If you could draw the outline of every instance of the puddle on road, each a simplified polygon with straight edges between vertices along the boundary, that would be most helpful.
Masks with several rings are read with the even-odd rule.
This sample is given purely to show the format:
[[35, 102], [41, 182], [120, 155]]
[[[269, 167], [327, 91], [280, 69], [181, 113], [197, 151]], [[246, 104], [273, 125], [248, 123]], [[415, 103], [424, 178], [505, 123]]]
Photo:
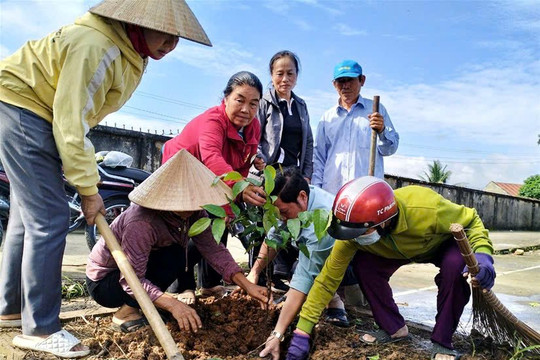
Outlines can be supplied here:
[[[396, 290], [395, 300], [402, 315], [407, 320], [433, 327], [435, 325], [436, 305], [436, 290], [430, 290], [400, 295]], [[540, 294], [528, 297], [515, 296], [495, 293], [498, 299], [520, 320], [535, 330], [540, 332]], [[460, 321], [459, 331], [466, 334], [470, 333], [472, 325], [472, 307], [471, 300], [466, 307]]]

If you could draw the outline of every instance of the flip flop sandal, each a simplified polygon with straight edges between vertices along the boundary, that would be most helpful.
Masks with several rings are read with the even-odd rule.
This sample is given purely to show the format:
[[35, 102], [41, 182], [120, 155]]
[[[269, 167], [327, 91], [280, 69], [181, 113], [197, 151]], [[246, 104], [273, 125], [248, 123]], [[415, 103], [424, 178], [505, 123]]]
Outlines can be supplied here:
[[12, 342], [14, 346], [25, 349], [36, 351], [46, 352], [61, 358], [77, 358], [86, 356], [90, 354], [90, 350], [87, 348], [83, 350], [78, 350], [76, 351], [72, 350], [75, 346], [81, 343], [77, 338], [65, 330], [62, 329], [46, 338], [45, 339], [22, 335], [15, 336]]
[[11, 320], [4, 319], [0, 319], [0, 328], [9, 328], [20, 327], [22, 326], [22, 322], [21, 319], [9, 319]]
[[142, 327], [143, 327], [149, 324], [146, 318], [145, 317], [141, 317], [141, 318], [134, 320], [127, 321], [121, 324], [111, 323], [111, 328], [115, 331], [120, 331], [124, 333], [130, 333], [135, 331]]
[[437, 343], [433, 343], [432, 349], [431, 352], [431, 360], [435, 359], [436, 355], [440, 354], [443, 355], [449, 355], [454, 356], [454, 360], [459, 360], [462, 356], [464, 354], [461, 354], [455, 350], [447, 348]]
[[[360, 337], [360, 341], [368, 345], [378, 345], [394, 343], [401, 341], [410, 339], [410, 334], [403, 337], [393, 338], [385, 331], [379, 328], [379, 330], [371, 332], [366, 331], [362, 332], [362, 336]], [[370, 335], [376, 339], [373, 341], [368, 341], [363, 338], [363, 335], [367, 335], [366, 334]]]
[[326, 311], [325, 321], [339, 327], [347, 327], [351, 326], [347, 318], [347, 314], [345, 310], [344, 309], [332, 308], [328, 308]]

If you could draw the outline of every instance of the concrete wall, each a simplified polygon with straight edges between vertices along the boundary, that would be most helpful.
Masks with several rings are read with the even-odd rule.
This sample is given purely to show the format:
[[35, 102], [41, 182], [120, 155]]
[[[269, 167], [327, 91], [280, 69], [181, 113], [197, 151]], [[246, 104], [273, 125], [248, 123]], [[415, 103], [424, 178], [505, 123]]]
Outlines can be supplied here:
[[104, 126], [98, 126], [90, 130], [89, 137], [95, 148], [96, 152], [101, 151], [121, 151], [132, 156], [134, 160], [132, 167], [134, 167], [152, 172], [156, 170], [161, 163], [161, 149], [164, 142], [171, 138], [171, 136], [160, 135]]
[[[393, 188], [397, 188], [409, 185], [417, 185], [426, 186], [436, 191], [449, 200], [470, 207], [476, 208], [487, 228], [493, 230], [540, 231], [540, 201], [531, 199], [498, 194], [456, 186], [441, 184], [432, 184], [419, 180], [390, 175], [386, 175], [385, 178]], [[106, 150], [115, 150], [125, 152], [134, 158], [133, 166], [149, 171], [154, 171], [159, 167], [161, 160], [161, 148], [164, 142], [171, 138], [170, 136], [146, 133], [103, 126], [99, 126], [91, 130], [89, 136], [97, 151]]]
[[409, 185], [417, 185], [429, 187], [451, 201], [460, 204], [477, 209], [479, 214], [487, 228], [493, 230], [505, 230], [540, 231], [540, 201], [538, 200], [520, 197], [515, 197], [462, 187], [442, 184], [434, 184], [418, 180], [385, 174], [385, 179], [394, 189]]

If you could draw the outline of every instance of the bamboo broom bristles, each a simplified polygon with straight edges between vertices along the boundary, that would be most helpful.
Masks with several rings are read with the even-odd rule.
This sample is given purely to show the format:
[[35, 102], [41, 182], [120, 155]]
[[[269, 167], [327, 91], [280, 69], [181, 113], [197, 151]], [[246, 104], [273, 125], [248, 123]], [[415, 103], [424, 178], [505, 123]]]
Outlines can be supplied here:
[[[505, 307], [491, 290], [485, 290], [478, 288], [473, 288], [473, 327], [482, 333], [492, 338], [495, 342], [500, 343], [507, 342], [516, 347], [528, 348], [540, 345], [540, 334], [526, 324], [521, 321]], [[473, 253], [462, 225], [458, 224], [451, 224], [450, 229], [456, 241], [471, 275], [473, 276], [477, 274], [479, 270], [477, 260]], [[532, 348], [531, 352], [540, 353], [540, 348]]]

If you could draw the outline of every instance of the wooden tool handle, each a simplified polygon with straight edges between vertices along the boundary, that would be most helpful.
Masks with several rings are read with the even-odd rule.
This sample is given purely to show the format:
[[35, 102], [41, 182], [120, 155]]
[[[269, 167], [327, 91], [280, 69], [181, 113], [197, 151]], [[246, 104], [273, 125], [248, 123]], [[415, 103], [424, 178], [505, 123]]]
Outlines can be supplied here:
[[[377, 135], [377, 131], [373, 128], [371, 134], [370, 153], [369, 168], [368, 175], [370, 176], [374, 176], [375, 167], [376, 151]], [[373, 99], [373, 112], [379, 112], [379, 110], [380, 96], [376, 95], [375, 95]]]
[[168, 358], [172, 360], [184, 360], [184, 359], [171, 335], [150, 298], [142, 285], [133, 268], [119, 244], [116, 238], [102, 214], [98, 214], [95, 220], [96, 225], [104, 239], [121, 272], [125, 278], [142, 310], [155, 334], [163, 348]]
[[454, 237], [457, 242], [458, 246], [468, 268], [471, 275], [474, 276], [479, 272], [478, 262], [471, 248], [467, 237], [462, 225], [455, 223], [450, 225], [450, 230]]

